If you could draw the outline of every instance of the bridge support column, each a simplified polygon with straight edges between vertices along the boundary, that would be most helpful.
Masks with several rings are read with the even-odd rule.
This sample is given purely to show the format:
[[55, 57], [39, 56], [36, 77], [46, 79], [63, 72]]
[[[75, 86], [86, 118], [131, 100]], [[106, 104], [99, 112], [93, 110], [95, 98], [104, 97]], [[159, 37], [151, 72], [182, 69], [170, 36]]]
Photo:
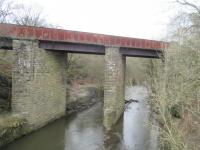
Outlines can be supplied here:
[[13, 65], [12, 77], [12, 112], [20, 114], [27, 120], [28, 126], [34, 129], [38, 128], [57, 118], [61, 117], [65, 114], [66, 92], [66, 82], [65, 78], [66, 66], [66, 57], [63, 53], [52, 51], [47, 51], [43, 49], [39, 48], [37, 41], [31, 40], [13, 40], [13, 48], [16, 52], [15, 57], [15, 61]]
[[105, 50], [105, 74], [104, 93], [104, 126], [106, 130], [110, 130], [112, 126], [116, 123], [123, 113], [124, 109], [125, 102], [124, 91], [125, 68], [125, 56], [122, 56], [119, 51], [119, 48], [113, 47], [107, 47]]

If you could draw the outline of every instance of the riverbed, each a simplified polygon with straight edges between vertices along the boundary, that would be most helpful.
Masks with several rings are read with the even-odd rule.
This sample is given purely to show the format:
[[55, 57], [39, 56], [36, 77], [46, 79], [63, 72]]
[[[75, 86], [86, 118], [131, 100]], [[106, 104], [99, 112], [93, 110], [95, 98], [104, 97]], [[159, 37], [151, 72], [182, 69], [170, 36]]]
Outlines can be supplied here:
[[147, 100], [148, 100], [148, 93], [145, 87], [139, 86], [135, 86], [131, 87], [126, 87], [126, 99], [134, 99], [139, 101], [137, 102], [133, 102], [126, 105], [126, 109], [123, 116], [116, 125], [113, 130], [109, 132], [105, 132], [103, 126], [103, 103], [98, 103], [94, 105], [88, 109], [71, 115], [58, 120], [46, 126], [7, 145], [1, 150], [157, 150], [157, 132], [151, 130], [150, 125], [152, 121], [149, 121], [150, 115], [150, 111]]

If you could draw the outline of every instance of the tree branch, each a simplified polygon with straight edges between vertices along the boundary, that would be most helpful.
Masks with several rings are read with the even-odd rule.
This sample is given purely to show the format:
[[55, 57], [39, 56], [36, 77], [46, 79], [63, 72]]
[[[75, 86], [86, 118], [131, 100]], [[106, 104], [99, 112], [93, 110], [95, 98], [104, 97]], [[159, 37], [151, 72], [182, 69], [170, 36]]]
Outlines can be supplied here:
[[200, 8], [196, 5], [187, 1], [188, 0], [179, 1], [181, 0], [176, 0], [177, 2], [178, 3], [182, 5], [189, 6], [195, 9], [199, 14], [200, 16]]

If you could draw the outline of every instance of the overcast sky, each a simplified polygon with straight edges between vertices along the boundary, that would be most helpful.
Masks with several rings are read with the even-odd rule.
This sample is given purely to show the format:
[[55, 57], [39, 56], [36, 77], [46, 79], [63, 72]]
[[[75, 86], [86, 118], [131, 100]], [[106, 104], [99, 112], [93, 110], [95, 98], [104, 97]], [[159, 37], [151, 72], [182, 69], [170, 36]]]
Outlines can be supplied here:
[[59, 26], [65, 29], [82, 31], [107, 34], [124, 36], [140, 38], [155, 39], [161, 39], [165, 36], [169, 20], [173, 15], [176, 10], [173, 6], [173, 0], [17, 0], [18, 2], [28, 4], [32, 4], [43, 8], [43, 12], [48, 22]]

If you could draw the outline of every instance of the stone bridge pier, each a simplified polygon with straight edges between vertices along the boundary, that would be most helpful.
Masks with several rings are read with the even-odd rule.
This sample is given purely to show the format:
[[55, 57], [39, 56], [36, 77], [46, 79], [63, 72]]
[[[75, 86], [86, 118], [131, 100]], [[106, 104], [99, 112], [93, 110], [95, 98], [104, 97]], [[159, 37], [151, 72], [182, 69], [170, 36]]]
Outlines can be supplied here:
[[39, 48], [38, 41], [30, 40], [13, 40], [13, 50], [15, 50], [15, 60], [12, 68], [12, 103], [11, 105], [13, 113], [21, 114], [27, 121], [29, 127], [38, 128], [57, 118], [61, 117], [65, 114], [66, 92], [66, 74], [65, 76], [66, 68], [66, 63], [67, 59], [65, 53], [57, 52], [47, 51], [43, 49]]
[[116, 123], [123, 113], [124, 112], [125, 98], [124, 94], [125, 90], [124, 88], [125, 86], [124, 82], [125, 80], [125, 73], [126, 57], [121, 54], [120, 53], [120, 48], [116, 47], [106, 47], [105, 50], [105, 74], [104, 93], [104, 117], [103, 119], [104, 123], [104, 127], [108, 130], [110, 130], [112, 126]]
[[38, 128], [57, 118], [65, 115], [66, 101], [66, 71], [67, 53], [79, 53], [90, 54], [105, 55], [105, 73], [104, 96], [104, 127], [109, 131], [116, 122], [117, 122], [124, 112], [124, 89], [125, 67], [126, 56], [133, 57], [160, 58], [163, 49], [167, 47], [168, 43], [157, 41], [124, 37], [115, 36], [81, 32], [65, 30], [24, 26], [0, 23], [0, 48], [11, 50], [14, 50], [15, 56], [15, 61], [13, 65], [12, 78], [12, 112], [20, 114], [26, 119], [29, 126], [34, 129]]

